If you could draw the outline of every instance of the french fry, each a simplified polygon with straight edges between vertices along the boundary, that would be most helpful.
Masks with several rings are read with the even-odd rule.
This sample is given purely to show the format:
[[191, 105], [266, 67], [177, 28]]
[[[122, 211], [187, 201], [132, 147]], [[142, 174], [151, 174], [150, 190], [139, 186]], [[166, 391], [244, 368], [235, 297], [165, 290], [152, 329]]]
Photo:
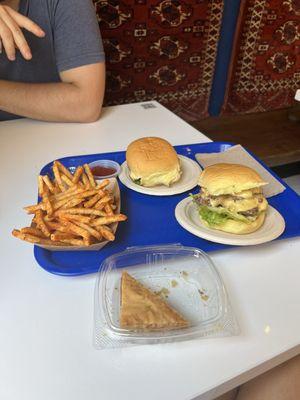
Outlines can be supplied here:
[[82, 204], [82, 198], [74, 198], [70, 200], [61, 207], [62, 209], [75, 207], [76, 206], [80, 204], [81, 202]]
[[92, 220], [90, 219], [92, 218], [81, 215], [73, 214], [64, 213], [61, 213], [59, 216], [59, 218], [72, 221], [78, 221], [83, 223], [87, 223], [87, 224]]
[[62, 200], [66, 198], [71, 198], [75, 195], [83, 192], [87, 189], [75, 186], [74, 186], [64, 191], [66, 192], [61, 192], [56, 194], [50, 198], [51, 200], [58, 201]]
[[85, 239], [84, 237], [83, 242], [84, 246], [90, 246], [92, 244], [91, 237], [89, 239]]
[[91, 215], [102, 216], [106, 216], [106, 213], [104, 213], [100, 210], [92, 209], [93, 208], [88, 209], [84, 208], [68, 208], [70, 209], [58, 210], [55, 213], [56, 216], [58, 216], [65, 212], [71, 214], [76, 214]]
[[66, 233], [70, 233], [70, 230], [65, 226], [61, 224], [63, 223], [56, 221], [49, 221], [48, 223], [47, 221], [47, 226], [51, 229], [49, 230], [53, 230]]
[[47, 185], [44, 184], [44, 190], [43, 195], [47, 195], [45, 194], [49, 195], [50, 194], [51, 196], [51, 193]]
[[83, 223], [78, 221], [73, 222], [78, 226], [86, 230], [89, 234], [97, 239], [99, 240], [97, 241], [101, 241], [102, 237], [101, 233], [95, 229], [86, 224]]
[[65, 196], [60, 196], [58, 199], [58, 201], [54, 201], [54, 206], [52, 207], [56, 210], [63, 206], [68, 202], [72, 200], [78, 199], [82, 199], [76, 204], [79, 204], [83, 199], [92, 195], [95, 194], [96, 191], [95, 190], [87, 191], [83, 189], [79, 189], [72, 192]]
[[51, 202], [50, 202], [48, 194], [45, 194], [43, 197], [44, 208], [48, 215], [51, 216], [53, 213], [53, 208]]
[[59, 209], [64, 206], [64, 205], [70, 201], [71, 197], [69, 198], [64, 198], [58, 201], [57, 202], [53, 201], [53, 210], [55, 211]]
[[43, 196], [44, 190], [44, 186], [43, 179], [41, 175], [39, 175], [38, 178], [38, 194], [41, 198]]
[[[60, 243], [67, 244], [74, 246], [79, 246], [77, 247], [83, 246], [87, 246], [89, 245], [89, 241], [87, 241], [80, 239], [61, 239]], [[55, 241], [51, 242], [55, 245], [56, 242]]]
[[73, 234], [57, 231], [53, 232], [50, 237], [52, 241], [61, 241], [67, 239], [78, 239], [78, 237], [77, 237]]
[[111, 201], [111, 197], [108, 195], [104, 197], [99, 200], [94, 206], [95, 209], [99, 210], [103, 209], [108, 202]]
[[78, 196], [82, 198], [84, 198], [92, 196], [96, 194], [97, 194], [97, 190], [93, 189], [89, 189], [91, 190], [86, 190], [79, 193]]
[[93, 226], [104, 225], [108, 225], [115, 222], [125, 221], [127, 218], [128, 217], [122, 214], [115, 214], [117, 215], [102, 217], [98, 218], [91, 221], [91, 225]]
[[61, 193], [62, 191], [58, 184], [58, 183], [54, 178], [53, 183], [55, 189], [55, 193]]
[[50, 231], [53, 230], [57, 230], [57, 229], [60, 225], [58, 221], [54, 220], [50, 221], [47, 219], [47, 216], [45, 216], [45, 220], [47, 224], [48, 229], [50, 229]]
[[33, 214], [37, 212], [38, 210], [42, 209], [42, 203], [38, 203], [40, 204], [27, 206], [23, 208], [28, 214]]
[[48, 188], [51, 193], [54, 194], [55, 192], [55, 188], [50, 179], [48, 176], [49, 175], [45, 175], [42, 177], [45, 184]]
[[63, 184], [60, 173], [58, 166], [57, 161], [54, 161], [53, 166], [53, 171], [55, 178], [57, 184], [60, 190], [63, 192], [66, 190], [65, 186]]
[[41, 203], [39, 203], [35, 205], [26, 206], [22, 208], [28, 213], [26, 214], [34, 214], [37, 210], [41, 209], [42, 206]]
[[50, 237], [50, 232], [46, 224], [43, 219], [43, 215], [41, 210], [38, 210], [36, 213], [36, 218], [35, 220], [38, 227], [44, 234], [45, 236]]
[[73, 175], [71, 173], [61, 162], [57, 160], [56, 163], [57, 166], [61, 172], [71, 180], [73, 179]]
[[83, 192], [79, 193], [74, 192], [74, 193], [59, 199], [58, 201], [54, 201], [53, 204], [53, 209], [56, 210], [60, 209], [60, 208], [65, 206], [67, 203], [71, 203], [69, 205], [69, 208], [73, 207], [81, 203], [85, 197], [89, 197], [91, 193], [87, 192]]
[[71, 179], [67, 176], [63, 174], [61, 176], [62, 181], [68, 186], [70, 187], [74, 186], [74, 184]]
[[100, 189], [97, 194], [94, 195], [91, 199], [84, 203], [84, 207], [87, 208], [93, 207], [97, 202], [99, 200], [106, 195], [105, 194], [101, 189]]
[[84, 167], [83, 165], [86, 174], [89, 180], [90, 184], [90, 186], [94, 188], [96, 187], [96, 183], [94, 177], [88, 164], [84, 164]]
[[31, 243], [36, 243], [44, 245], [51, 245], [58, 246], [62, 244], [58, 242], [54, 242], [50, 240], [24, 233], [21, 233], [21, 232], [17, 230], [13, 230], [12, 233], [12, 235], [22, 240], [27, 241]]
[[110, 241], [116, 240], [115, 239], [115, 235], [106, 227], [101, 225], [97, 227], [97, 231], [99, 228], [99, 231], [104, 238]]
[[43, 232], [39, 229], [34, 227], [27, 227], [23, 228], [19, 231], [23, 234], [28, 234], [39, 237], [44, 238], [45, 238], [45, 236]]
[[85, 229], [76, 225], [73, 223], [69, 221], [65, 222], [63, 222], [63, 224], [68, 230], [69, 228], [69, 232], [71, 232], [79, 236], [83, 237], [83, 239], [89, 240], [90, 236], [90, 233]]
[[80, 178], [83, 171], [83, 168], [84, 167], [81, 166], [77, 167], [77, 168], [73, 176], [72, 181], [74, 184], [78, 183]]
[[111, 204], [106, 204], [104, 208], [104, 209], [108, 216], [114, 215], [113, 211], [110, 205]]
[[[44, 221], [46, 221], [46, 223], [51, 222], [49, 221], [54, 221], [55, 219], [55, 218], [53, 215], [49, 216], [49, 215], [45, 215], [44, 217]], [[32, 223], [35, 222], [33, 218]]]
[[97, 185], [97, 189], [102, 189], [108, 185], [110, 181], [108, 180], [110, 179], [106, 179], [102, 181]]
[[90, 182], [86, 174], [83, 172], [81, 176], [82, 177], [82, 181], [85, 188], [87, 188], [87, 189], [91, 187]]

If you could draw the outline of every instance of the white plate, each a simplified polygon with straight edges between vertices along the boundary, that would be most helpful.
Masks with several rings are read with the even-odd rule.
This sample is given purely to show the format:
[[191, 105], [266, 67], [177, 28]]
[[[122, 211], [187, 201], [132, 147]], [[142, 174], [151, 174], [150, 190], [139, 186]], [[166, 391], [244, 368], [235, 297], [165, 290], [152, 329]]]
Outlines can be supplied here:
[[175, 211], [175, 216], [178, 222], [184, 229], [197, 236], [210, 241], [223, 244], [244, 246], [245, 245], [255, 245], [271, 241], [277, 238], [284, 232], [285, 226], [285, 221], [279, 212], [269, 205], [264, 223], [257, 231], [247, 234], [241, 235], [233, 234], [208, 228], [201, 223], [197, 207], [193, 202], [191, 198], [186, 198], [177, 204]]
[[187, 157], [180, 155], [178, 155], [181, 164], [182, 174], [180, 180], [174, 183], [169, 187], [162, 185], [157, 186], [153, 187], [145, 187], [135, 184], [131, 179], [129, 175], [129, 170], [126, 161], [122, 164], [121, 168], [121, 172], [119, 176], [120, 181], [127, 187], [135, 191], [145, 194], [157, 196], [165, 196], [178, 194], [190, 190], [196, 186], [197, 186], [200, 172], [202, 171], [201, 168], [197, 162]]

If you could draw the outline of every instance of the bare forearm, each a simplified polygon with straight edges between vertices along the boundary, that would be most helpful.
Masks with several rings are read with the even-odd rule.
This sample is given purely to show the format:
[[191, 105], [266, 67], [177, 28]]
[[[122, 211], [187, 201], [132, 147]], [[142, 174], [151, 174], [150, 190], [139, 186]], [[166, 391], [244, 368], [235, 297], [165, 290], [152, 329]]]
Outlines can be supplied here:
[[79, 87], [72, 83], [47, 83], [37, 84], [13, 82], [0, 80], [0, 109], [10, 113], [30, 118], [48, 121], [75, 122], [88, 122], [97, 119], [97, 110], [88, 110], [87, 104], [89, 103], [87, 94], [83, 94]]

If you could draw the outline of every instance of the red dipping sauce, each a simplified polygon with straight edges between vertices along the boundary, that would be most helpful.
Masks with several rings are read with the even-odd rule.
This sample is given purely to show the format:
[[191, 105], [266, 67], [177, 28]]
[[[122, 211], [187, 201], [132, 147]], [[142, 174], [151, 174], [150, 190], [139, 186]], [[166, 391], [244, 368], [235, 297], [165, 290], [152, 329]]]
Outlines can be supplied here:
[[108, 167], [98, 166], [96, 166], [91, 168], [91, 171], [94, 176], [108, 176], [114, 174], [116, 171], [116, 169]]

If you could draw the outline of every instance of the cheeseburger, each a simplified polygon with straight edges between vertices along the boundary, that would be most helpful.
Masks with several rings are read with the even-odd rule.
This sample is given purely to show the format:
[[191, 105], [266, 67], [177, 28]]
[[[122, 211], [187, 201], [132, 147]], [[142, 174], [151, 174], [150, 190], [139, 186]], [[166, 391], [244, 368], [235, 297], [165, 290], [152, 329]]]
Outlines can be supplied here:
[[127, 164], [130, 174], [130, 178], [136, 183], [142, 186], [149, 187], [160, 185], [164, 185], [169, 186], [180, 179], [181, 172], [179, 159], [176, 152], [169, 142], [163, 139], [156, 137], [146, 137], [133, 141], [128, 147], [126, 153], [126, 158]]
[[199, 194], [192, 197], [199, 208], [199, 212], [200, 218], [203, 224], [211, 228], [236, 234], [246, 234], [256, 231], [263, 224], [268, 204], [262, 193], [262, 186], [267, 185], [256, 172], [248, 167], [242, 165], [221, 163], [215, 164], [204, 169], [200, 176], [199, 183], [201, 189]]

